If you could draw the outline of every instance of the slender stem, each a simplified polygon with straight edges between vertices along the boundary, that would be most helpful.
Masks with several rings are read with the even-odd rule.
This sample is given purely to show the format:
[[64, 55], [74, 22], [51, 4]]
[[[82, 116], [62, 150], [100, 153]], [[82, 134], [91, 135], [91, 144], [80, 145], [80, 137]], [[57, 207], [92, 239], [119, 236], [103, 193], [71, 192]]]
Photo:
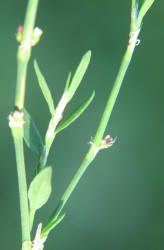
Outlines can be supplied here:
[[135, 31], [137, 32], [130, 33], [130, 37], [129, 41], [128, 46], [125, 53], [118, 73], [113, 87], [108, 99], [105, 109], [95, 136], [93, 143], [85, 157], [80, 167], [77, 171], [69, 185], [65, 191], [58, 204], [47, 224], [44, 228], [42, 232], [42, 236], [44, 236], [48, 234], [50, 229], [62, 210], [68, 199], [72, 193], [74, 189], [83, 175], [87, 168], [93, 160], [100, 149], [101, 142], [108, 122], [115, 103], [124, 78], [126, 72], [132, 57], [134, 49], [136, 45], [137, 39], [139, 32], [139, 30]]
[[24, 25], [23, 30], [23, 41], [29, 40], [28, 41], [32, 38], [31, 37], [35, 23], [37, 10], [39, 2], [39, 0], [29, 0], [26, 13]]
[[30, 241], [30, 230], [29, 215], [28, 202], [27, 191], [26, 176], [24, 159], [23, 146], [23, 140], [20, 138], [19, 138], [15, 140], [16, 157], [17, 165], [17, 170], [19, 182], [19, 188], [20, 206], [21, 213], [22, 231], [22, 242], [29, 241]]
[[16, 90], [15, 103], [16, 109], [17, 107], [20, 111], [22, 109], [24, 105], [25, 91], [26, 83], [27, 67], [27, 62], [23, 62], [23, 61], [18, 59], [17, 66], [17, 81]]
[[91, 163], [95, 157], [97, 152], [96, 148], [92, 145], [90, 148], [90, 149], [86, 155], [80, 167], [75, 174], [72, 180], [65, 191], [58, 204], [58, 205], [51, 216], [48, 223], [47, 224], [44, 228], [42, 232], [42, 237], [48, 235], [49, 231], [49, 229], [56, 220], [58, 217], [64, 206], [75, 188], [83, 175], [85, 172], [87, 168]]
[[24, 106], [25, 92], [26, 82], [27, 68], [31, 53], [31, 39], [35, 22], [37, 9], [39, 1], [40, 0], [29, 0], [27, 8], [25, 20], [23, 30], [23, 34], [21, 43], [18, 49], [17, 58], [17, 81], [16, 88], [15, 105], [18, 109], [22, 109]]
[[30, 210], [29, 214], [30, 218], [30, 232], [32, 229], [34, 220], [35, 214], [36, 211], [34, 210]]
[[23, 244], [21, 249], [31, 249], [30, 229], [29, 212], [28, 204], [27, 187], [24, 156], [23, 147], [23, 129], [24, 131], [23, 124], [23, 113], [18, 111], [16, 111], [11, 115], [9, 117], [9, 125], [11, 128], [15, 146], [16, 158], [17, 167], [18, 181], [19, 191], [20, 207], [21, 217], [22, 237], [22, 244], [26, 242], [25, 246], [23, 248]]
[[[106, 128], [113, 109], [115, 103], [122, 84], [124, 77], [130, 63], [136, 43], [137, 37], [139, 33], [139, 31], [135, 32], [132, 37], [136, 39], [129, 40], [129, 43], [123, 58], [121, 63], [120, 68], [115, 81], [112, 89], [109, 96], [105, 109], [103, 114], [98, 128], [94, 139], [94, 143], [97, 147], [100, 143], [100, 141], [101, 141]], [[131, 36], [130, 39], [132, 38]]]
[[[24, 158], [23, 141], [23, 134], [24, 130], [23, 125], [24, 124], [23, 117], [23, 113], [16, 110], [13, 114], [9, 116], [10, 121], [9, 124], [11, 128], [15, 146], [17, 167], [18, 178], [19, 190], [20, 204], [21, 216], [22, 238], [22, 250], [31, 250], [30, 226], [29, 211], [27, 190], [27, 186], [25, 166]], [[25, 92], [26, 82], [27, 68], [31, 53], [31, 49], [32, 45], [31, 42], [34, 25], [36, 17], [37, 8], [38, 6], [39, 0], [29, 0], [26, 13], [21, 42], [18, 48], [17, 57], [17, 78], [15, 100], [15, 105], [16, 109], [21, 110], [24, 106]]]
[[131, 23], [130, 28], [131, 32], [135, 30], [136, 26], [135, 28], [136, 24], [137, 14], [136, 4], [136, 0], [132, 0], [131, 7]]

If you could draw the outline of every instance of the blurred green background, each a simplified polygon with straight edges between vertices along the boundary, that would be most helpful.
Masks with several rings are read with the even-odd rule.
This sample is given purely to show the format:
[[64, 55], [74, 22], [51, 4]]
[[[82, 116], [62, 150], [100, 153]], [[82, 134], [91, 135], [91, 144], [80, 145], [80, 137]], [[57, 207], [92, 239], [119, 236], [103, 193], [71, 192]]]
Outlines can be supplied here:
[[[142, 31], [140, 35], [141, 43], [136, 49], [133, 59], [127, 74], [106, 133], [118, 138], [113, 147], [100, 153], [90, 167], [71, 197], [64, 210], [67, 214], [64, 220], [49, 237], [45, 249], [50, 250], [100, 250], [160, 250], [164, 249], [164, 161], [163, 157], [164, 127], [164, 117], [163, 113], [164, 99], [163, 60], [164, 56], [163, 43], [164, 39], [163, 20], [164, 1], [156, 1], [145, 19]], [[89, 68], [81, 86], [72, 102], [68, 106], [67, 113], [77, 105], [95, 88], [96, 94], [94, 101], [86, 112], [78, 120], [56, 137], [48, 163], [54, 167], [53, 182], [53, 193], [48, 203], [37, 214], [37, 222], [41, 221], [45, 222], [71, 179], [88, 149], [88, 143], [95, 132], [101, 116], [107, 98], [118, 70], [128, 39], [130, 12], [130, 0], [118, 1], [101, 0], [89, 1], [65, 0], [45, 1], [41, 0], [40, 3], [37, 21], [38, 26], [43, 29], [44, 34], [40, 42], [32, 51], [32, 59], [29, 67], [27, 83], [26, 106], [38, 126], [41, 133], [45, 133], [50, 118], [47, 107], [37, 83], [33, 68], [32, 60], [36, 58], [53, 94], [56, 104], [61, 96], [67, 75], [69, 71], [74, 71], [81, 57], [88, 49], [92, 49], [92, 58]], [[0, 59], [1, 90], [0, 94], [1, 158], [1, 179], [0, 183], [1, 197], [0, 209], [1, 219], [1, 249], [20, 249], [20, 221], [17, 179], [13, 143], [8, 124], [8, 115], [12, 109], [14, 100], [16, 75], [16, 56], [17, 44], [15, 37], [17, 27], [23, 23], [27, 1], [18, 0], [14, 1], [1, 1], [0, 8], [1, 38]], [[27, 161], [26, 162], [28, 176], [30, 180], [37, 159], [25, 148]]]

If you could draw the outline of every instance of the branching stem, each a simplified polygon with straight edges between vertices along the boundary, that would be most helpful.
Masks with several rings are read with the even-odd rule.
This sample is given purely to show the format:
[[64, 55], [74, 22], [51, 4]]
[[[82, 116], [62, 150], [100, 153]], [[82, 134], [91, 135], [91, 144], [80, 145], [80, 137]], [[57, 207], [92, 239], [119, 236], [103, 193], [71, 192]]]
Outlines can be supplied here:
[[75, 188], [81, 178], [88, 167], [94, 159], [99, 150], [102, 149], [101, 144], [105, 130], [107, 126], [109, 119], [115, 103], [124, 78], [126, 72], [132, 57], [135, 46], [136, 46], [138, 34], [139, 34], [139, 30], [131, 34], [130, 32], [130, 37], [128, 45], [124, 56], [122, 60], [121, 65], [114, 84], [108, 100], [103, 114], [99, 125], [94, 139], [92, 144], [82, 163], [80, 167], [77, 171], [72, 180], [65, 191], [58, 204], [47, 224], [43, 229], [42, 234], [42, 236], [46, 236], [49, 232], [49, 230], [52, 226], [52, 225], [57, 219], [64, 206]]

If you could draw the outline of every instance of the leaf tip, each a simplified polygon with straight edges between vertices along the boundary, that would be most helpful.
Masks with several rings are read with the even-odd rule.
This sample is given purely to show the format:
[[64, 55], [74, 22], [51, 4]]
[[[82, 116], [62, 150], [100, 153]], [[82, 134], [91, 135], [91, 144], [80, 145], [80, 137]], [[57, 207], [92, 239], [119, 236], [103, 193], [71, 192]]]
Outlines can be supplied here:
[[92, 95], [94, 98], [95, 94], [95, 90], [93, 90]]
[[91, 50], [88, 50], [84, 56], [87, 57], [87, 58], [90, 62], [90, 60], [92, 54]]

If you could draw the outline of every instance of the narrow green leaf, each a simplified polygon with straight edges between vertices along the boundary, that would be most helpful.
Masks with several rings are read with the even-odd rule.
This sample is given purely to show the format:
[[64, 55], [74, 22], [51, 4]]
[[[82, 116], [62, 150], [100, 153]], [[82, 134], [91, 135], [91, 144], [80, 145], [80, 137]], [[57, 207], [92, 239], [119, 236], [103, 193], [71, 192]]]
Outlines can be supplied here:
[[26, 144], [31, 150], [32, 152], [36, 153], [38, 157], [40, 157], [42, 153], [43, 149], [43, 144], [42, 139], [38, 130], [35, 124], [30, 115], [24, 107], [23, 111], [24, 115], [24, 122], [25, 120], [24, 127], [24, 140]]
[[140, 8], [137, 20], [136, 27], [137, 29], [140, 28], [140, 27], [142, 23], [142, 21], [147, 12], [151, 6], [154, 2], [156, 0], [144, 0]]
[[36, 60], [34, 60], [34, 66], [38, 81], [40, 87], [47, 103], [51, 114], [53, 117], [55, 113], [55, 109], [53, 99], [50, 91], [46, 81], [40, 70]]
[[68, 100], [69, 102], [75, 93], [79, 85], [82, 80], [87, 69], [90, 61], [91, 55], [91, 51], [88, 51], [82, 58], [79, 65], [78, 66], [76, 71], [70, 84], [70, 87], [68, 89], [69, 96], [69, 100]]
[[52, 230], [64, 219], [65, 215], [65, 213], [63, 214], [56, 219], [55, 222], [51, 223], [53, 224], [49, 223], [51, 224], [46, 228], [44, 229], [43, 227], [43, 230], [41, 234], [41, 237], [47, 236], [51, 230]]
[[49, 165], [49, 167], [44, 168], [39, 174], [35, 176], [30, 185], [28, 193], [28, 196], [30, 204], [30, 210], [35, 211], [44, 205], [48, 200], [50, 196], [51, 192], [51, 183], [52, 169]]
[[71, 78], [71, 72], [69, 72], [66, 83], [65, 87], [65, 91], [67, 91], [69, 87]]
[[95, 94], [94, 90], [93, 93], [82, 102], [76, 109], [63, 120], [60, 123], [55, 132], [56, 133], [60, 132], [62, 130], [67, 127], [73, 122], [82, 114], [92, 101], [95, 95]]

